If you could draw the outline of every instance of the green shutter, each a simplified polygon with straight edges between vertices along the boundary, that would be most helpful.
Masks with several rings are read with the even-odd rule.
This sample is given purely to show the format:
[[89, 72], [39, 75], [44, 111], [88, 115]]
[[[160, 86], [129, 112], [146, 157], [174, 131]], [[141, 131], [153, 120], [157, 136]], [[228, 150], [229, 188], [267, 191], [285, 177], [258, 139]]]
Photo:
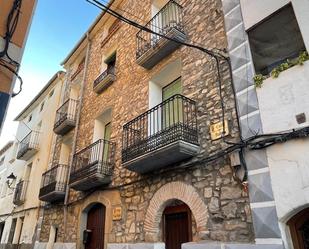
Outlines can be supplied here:
[[[105, 125], [104, 136], [104, 140], [109, 141], [110, 141], [111, 131], [111, 123], [109, 123]], [[103, 162], [108, 162], [109, 145], [106, 141], [104, 144], [103, 153]]]
[[[182, 99], [180, 98], [176, 98], [166, 103], [163, 109], [163, 128], [165, 128], [175, 124], [180, 123], [183, 119], [183, 114]], [[181, 78], [178, 78], [178, 79], [162, 89], [162, 97], [163, 101], [164, 101], [177, 94], [182, 94], [182, 85]]]

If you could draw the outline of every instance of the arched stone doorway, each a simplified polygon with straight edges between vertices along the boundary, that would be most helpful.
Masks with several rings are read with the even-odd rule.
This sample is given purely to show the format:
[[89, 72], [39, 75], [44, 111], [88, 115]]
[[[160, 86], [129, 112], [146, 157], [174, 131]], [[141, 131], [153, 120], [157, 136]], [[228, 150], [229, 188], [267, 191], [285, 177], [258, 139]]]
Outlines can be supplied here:
[[309, 249], [309, 208], [306, 208], [291, 218], [287, 223], [290, 229], [290, 232], [292, 240], [294, 247], [294, 249]]
[[104, 205], [100, 203], [97, 203], [92, 205], [89, 209], [87, 213], [87, 217], [86, 228], [83, 232], [83, 244], [85, 245], [85, 249], [104, 249], [105, 233], [105, 223], [106, 209]]
[[160, 226], [165, 208], [171, 204], [174, 200], [178, 200], [182, 202], [188, 206], [196, 223], [197, 236], [202, 237], [204, 233], [207, 233], [208, 209], [202, 198], [195, 188], [191, 185], [187, 184], [183, 182], [178, 181], [169, 183], [163, 186], [155, 193], [150, 202], [147, 210], [144, 225], [145, 234], [145, 238], [147, 242], [155, 242], [162, 241], [161, 231], [162, 229]]
[[83, 233], [87, 227], [87, 223], [88, 213], [94, 205], [98, 204], [102, 204], [105, 208], [105, 221], [104, 234], [101, 236], [104, 236], [105, 244], [104, 248], [107, 248], [107, 242], [110, 241], [110, 235], [112, 231], [112, 206], [120, 206], [121, 204], [120, 194], [119, 191], [110, 191], [102, 192], [98, 191], [87, 197], [79, 208], [78, 211], [80, 215], [78, 220], [77, 229], [78, 229], [77, 236], [76, 248], [85, 249], [85, 245], [83, 242]]
[[184, 203], [178, 200], [173, 200], [169, 205], [164, 208], [162, 219], [162, 237], [165, 244], [165, 249], [181, 249], [181, 244], [193, 241], [192, 240], [192, 216], [190, 208]]

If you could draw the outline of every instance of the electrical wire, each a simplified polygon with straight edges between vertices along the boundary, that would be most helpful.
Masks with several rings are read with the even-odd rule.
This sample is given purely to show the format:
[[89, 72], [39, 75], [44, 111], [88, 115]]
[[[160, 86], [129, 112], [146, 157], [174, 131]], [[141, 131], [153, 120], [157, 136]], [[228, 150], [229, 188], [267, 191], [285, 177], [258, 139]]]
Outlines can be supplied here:
[[[8, 52], [9, 46], [12, 38], [16, 30], [19, 20], [20, 12], [22, 4], [22, 0], [14, 0], [12, 7], [7, 18], [6, 27], [6, 32], [4, 38], [5, 41], [4, 48], [0, 53], [0, 65], [8, 70], [16, 76], [20, 83], [19, 89], [18, 92], [14, 92], [12, 93], [12, 97], [14, 97], [18, 95], [22, 90], [23, 82], [22, 78], [19, 76], [18, 72], [20, 65], [18, 62], [11, 58]], [[9, 66], [7, 64], [13, 65], [17, 69], [13, 69]], [[4, 60], [5, 56], [9, 61]]]
[[11, 96], [14, 97], [16, 96], [22, 91], [23, 81], [20, 75], [13, 69], [7, 65], [5, 63], [1, 58], [0, 62], [0, 66], [1, 66], [5, 68], [15, 75], [17, 79], [18, 79], [20, 83], [18, 92], [13, 92]]
[[[155, 177], [159, 177], [161, 175], [173, 174], [182, 171], [187, 172], [188, 169], [194, 169], [194, 167], [200, 167], [203, 163], [205, 168], [209, 165], [207, 164], [216, 160], [222, 159], [229, 154], [236, 151], [240, 151], [240, 153], [243, 153], [243, 149], [248, 148], [251, 150], [256, 150], [263, 149], [276, 144], [286, 142], [293, 139], [298, 139], [302, 138], [309, 137], [309, 126], [303, 128], [290, 130], [282, 133], [278, 133], [258, 135], [251, 137], [239, 144], [235, 144], [220, 151], [212, 155], [205, 157], [193, 162], [192, 161], [186, 162], [188, 163], [178, 165], [178, 166], [169, 168], [146, 175], [136, 180], [126, 183], [118, 185], [96, 189], [91, 190], [81, 197], [67, 204], [69, 205], [73, 205], [78, 202], [81, 201], [90, 195], [97, 191], [116, 190], [120, 190], [123, 188], [144, 182]], [[244, 166], [246, 171], [247, 169], [243, 155], [240, 155], [241, 162]], [[245, 173], [245, 180], [248, 178], [247, 171]]]
[[[205, 48], [193, 43], [193, 44], [181, 41], [167, 36], [161, 33], [159, 33], [149, 28], [127, 18], [113, 10], [107, 5], [103, 4], [97, 0], [86, 0], [86, 1], [100, 9], [122, 21], [128, 24], [146, 32], [150, 33], [174, 42], [188, 47], [197, 49], [207, 54], [216, 60], [216, 64], [218, 80], [219, 93], [220, 97], [222, 113], [221, 119], [223, 130], [221, 138], [223, 138], [226, 133], [225, 120], [225, 108], [222, 93], [222, 82], [220, 70], [220, 64], [219, 60], [222, 59], [226, 61], [229, 65], [229, 69], [231, 69], [229, 57], [226, 56], [221, 53]], [[215, 50], [223, 52], [224, 50], [219, 49], [215, 49]], [[239, 131], [241, 128], [238, 121]], [[232, 77], [231, 71], [230, 74]], [[225, 139], [224, 140], [225, 143]]]
[[16, 30], [19, 19], [21, 6], [22, 4], [22, 0], [15, 0], [9, 13], [6, 24], [6, 29], [5, 38], [4, 36], [5, 43], [3, 51], [0, 52], [0, 58], [7, 56], [11, 63], [16, 64], [14, 65], [19, 66], [19, 63], [14, 60], [9, 56], [8, 51], [9, 45], [14, 34]]
[[[139, 17], [135, 14], [132, 14], [134, 13], [127, 11], [129, 10], [124, 10], [124, 9], [117, 6], [113, 8], [116, 10], [118, 10], [131, 16], [137, 19], [142, 22], [147, 22], [147, 21]], [[154, 28], [155, 28], [160, 31], [161, 31], [165, 30], [163, 28], [156, 25], [151, 22], [149, 22], [146, 24]], [[226, 49], [225, 48], [223, 49], [217, 48], [213, 48], [209, 50], [217, 51], [221, 53], [227, 53]], [[204, 46], [203, 44], [196, 42], [194, 42], [194, 44], [202, 47]], [[109, 2], [107, 1], [101, 0], [107, 7], [109, 4]]]
[[147, 27], [137, 23], [137, 22], [131, 20], [116, 12], [109, 7], [103, 4], [96, 0], [86, 0], [86, 1], [95, 6], [99, 8], [107, 13], [128, 24], [146, 32], [151, 33], [158, 36], [185, 46], [197, 49], [213, 57], [217, 57], [224, 58], [225, 60], [226, 57], [220, 53], [215, 52], [206, 48], [201, 47], [195, 44], [192, 44], [181, 41], [177, 39], [172, 38], [165, 35], [152, 30]]

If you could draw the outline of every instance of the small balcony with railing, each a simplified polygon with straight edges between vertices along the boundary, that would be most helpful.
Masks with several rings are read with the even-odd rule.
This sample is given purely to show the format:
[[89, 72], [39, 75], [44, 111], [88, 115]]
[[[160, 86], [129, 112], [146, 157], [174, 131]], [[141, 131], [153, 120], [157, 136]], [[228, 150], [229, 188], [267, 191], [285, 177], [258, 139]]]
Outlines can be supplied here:
[[22, 180], [16, 184], [16, 186], [13, 198], [13, 204], [17, 205], [21, 205], [25, 202], [26, 198], [27, 187], [28, 185], [28, 181]]
[[68, 174], [68, 165], [58, 164], [50, 169], [43, 173], [42, 178], [41, 186], [39, 194], [39, 198], [41, 201], [50, 202], [54, 202], [64, 200], [65, 195], [67, 178]]
[[77, 105], [78, 101], [73, 99], [68, 99], [56, 112], [56, 117], [54, 125], [54, 132], [59, 135], [64, 135], [70, 131], [75, 127], [76, 123], [76, 119]]
[[114, 64], [107, 66], [107, 69], [96, 78], [93, 84], [93, 88], [94, 92], [98, 93], [98, 94], [102, 92], [106, 89], [116, 80], [115, 70], [115, 66]]
[[171, 0], [146, 24], [147, 28], [155, 32], [156, 34], [151, 33], [144, 30], [140, 30], [136, 35], [137, 43], [137, 49], [136, 54], [137, 60], [137, 64], [147, 69], [151, 69], [155, 65], [164, 58], [176, 50], [180, 45], [180, 43], [167, 39], [159, 35], [166, 36], [174, 40], [182, 42], [186, 40], [186, 35], [184, 30], [183, 19], [183, 13], [182, 6], [175, 1]]
[[19, 145], [18, 151], [17, 154], [17, 159], [28, 161], [39, 149], [39, 141], [40, 133], [36, 131], [32, 131], [26, 135], [22, 140]]
[[197, 154], [199, 149], [197, 125], [196, 106], [194, 101], [181, 95], [177, 94], [166, 100], [124, 125], [123, 129], [122, 162], [123, 166], [130, 170], [141, 174], [146, 173], [170, 166], [171, 164], [180, 162]]
[[86, 191], [93, 188], [108, 184], [112, 181], [112, 177], [114, 168], [115, 160], [115, 143], [101, 139], [80, 151], [74, 155], [72, 168], [70, 174], [70, 187], [78, 191]]

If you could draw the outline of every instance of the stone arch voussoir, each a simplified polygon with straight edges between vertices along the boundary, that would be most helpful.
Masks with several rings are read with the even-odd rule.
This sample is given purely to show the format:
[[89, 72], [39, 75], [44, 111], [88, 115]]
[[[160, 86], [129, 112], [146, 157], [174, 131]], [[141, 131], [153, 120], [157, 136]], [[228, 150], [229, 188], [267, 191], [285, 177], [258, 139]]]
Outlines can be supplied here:
[[203, 200], [195, 188], [192, 186], [183, 182], [178, 181], [169, 183], [163, 186], [155, 193], [150, 202], [147, 210], [144, 224], [144, 228], [146, 235], [146, 240], [158, 240], [159, 233], [160, 229], [159, 227], [161, 219], [163, 212], [169, 201], [176, 199], [180, 200], [189, 206], [194, 217], [197, 225], [197, 229], [198, 233], [205, 232], [207, 231], [208, 211], [207, 207]]

